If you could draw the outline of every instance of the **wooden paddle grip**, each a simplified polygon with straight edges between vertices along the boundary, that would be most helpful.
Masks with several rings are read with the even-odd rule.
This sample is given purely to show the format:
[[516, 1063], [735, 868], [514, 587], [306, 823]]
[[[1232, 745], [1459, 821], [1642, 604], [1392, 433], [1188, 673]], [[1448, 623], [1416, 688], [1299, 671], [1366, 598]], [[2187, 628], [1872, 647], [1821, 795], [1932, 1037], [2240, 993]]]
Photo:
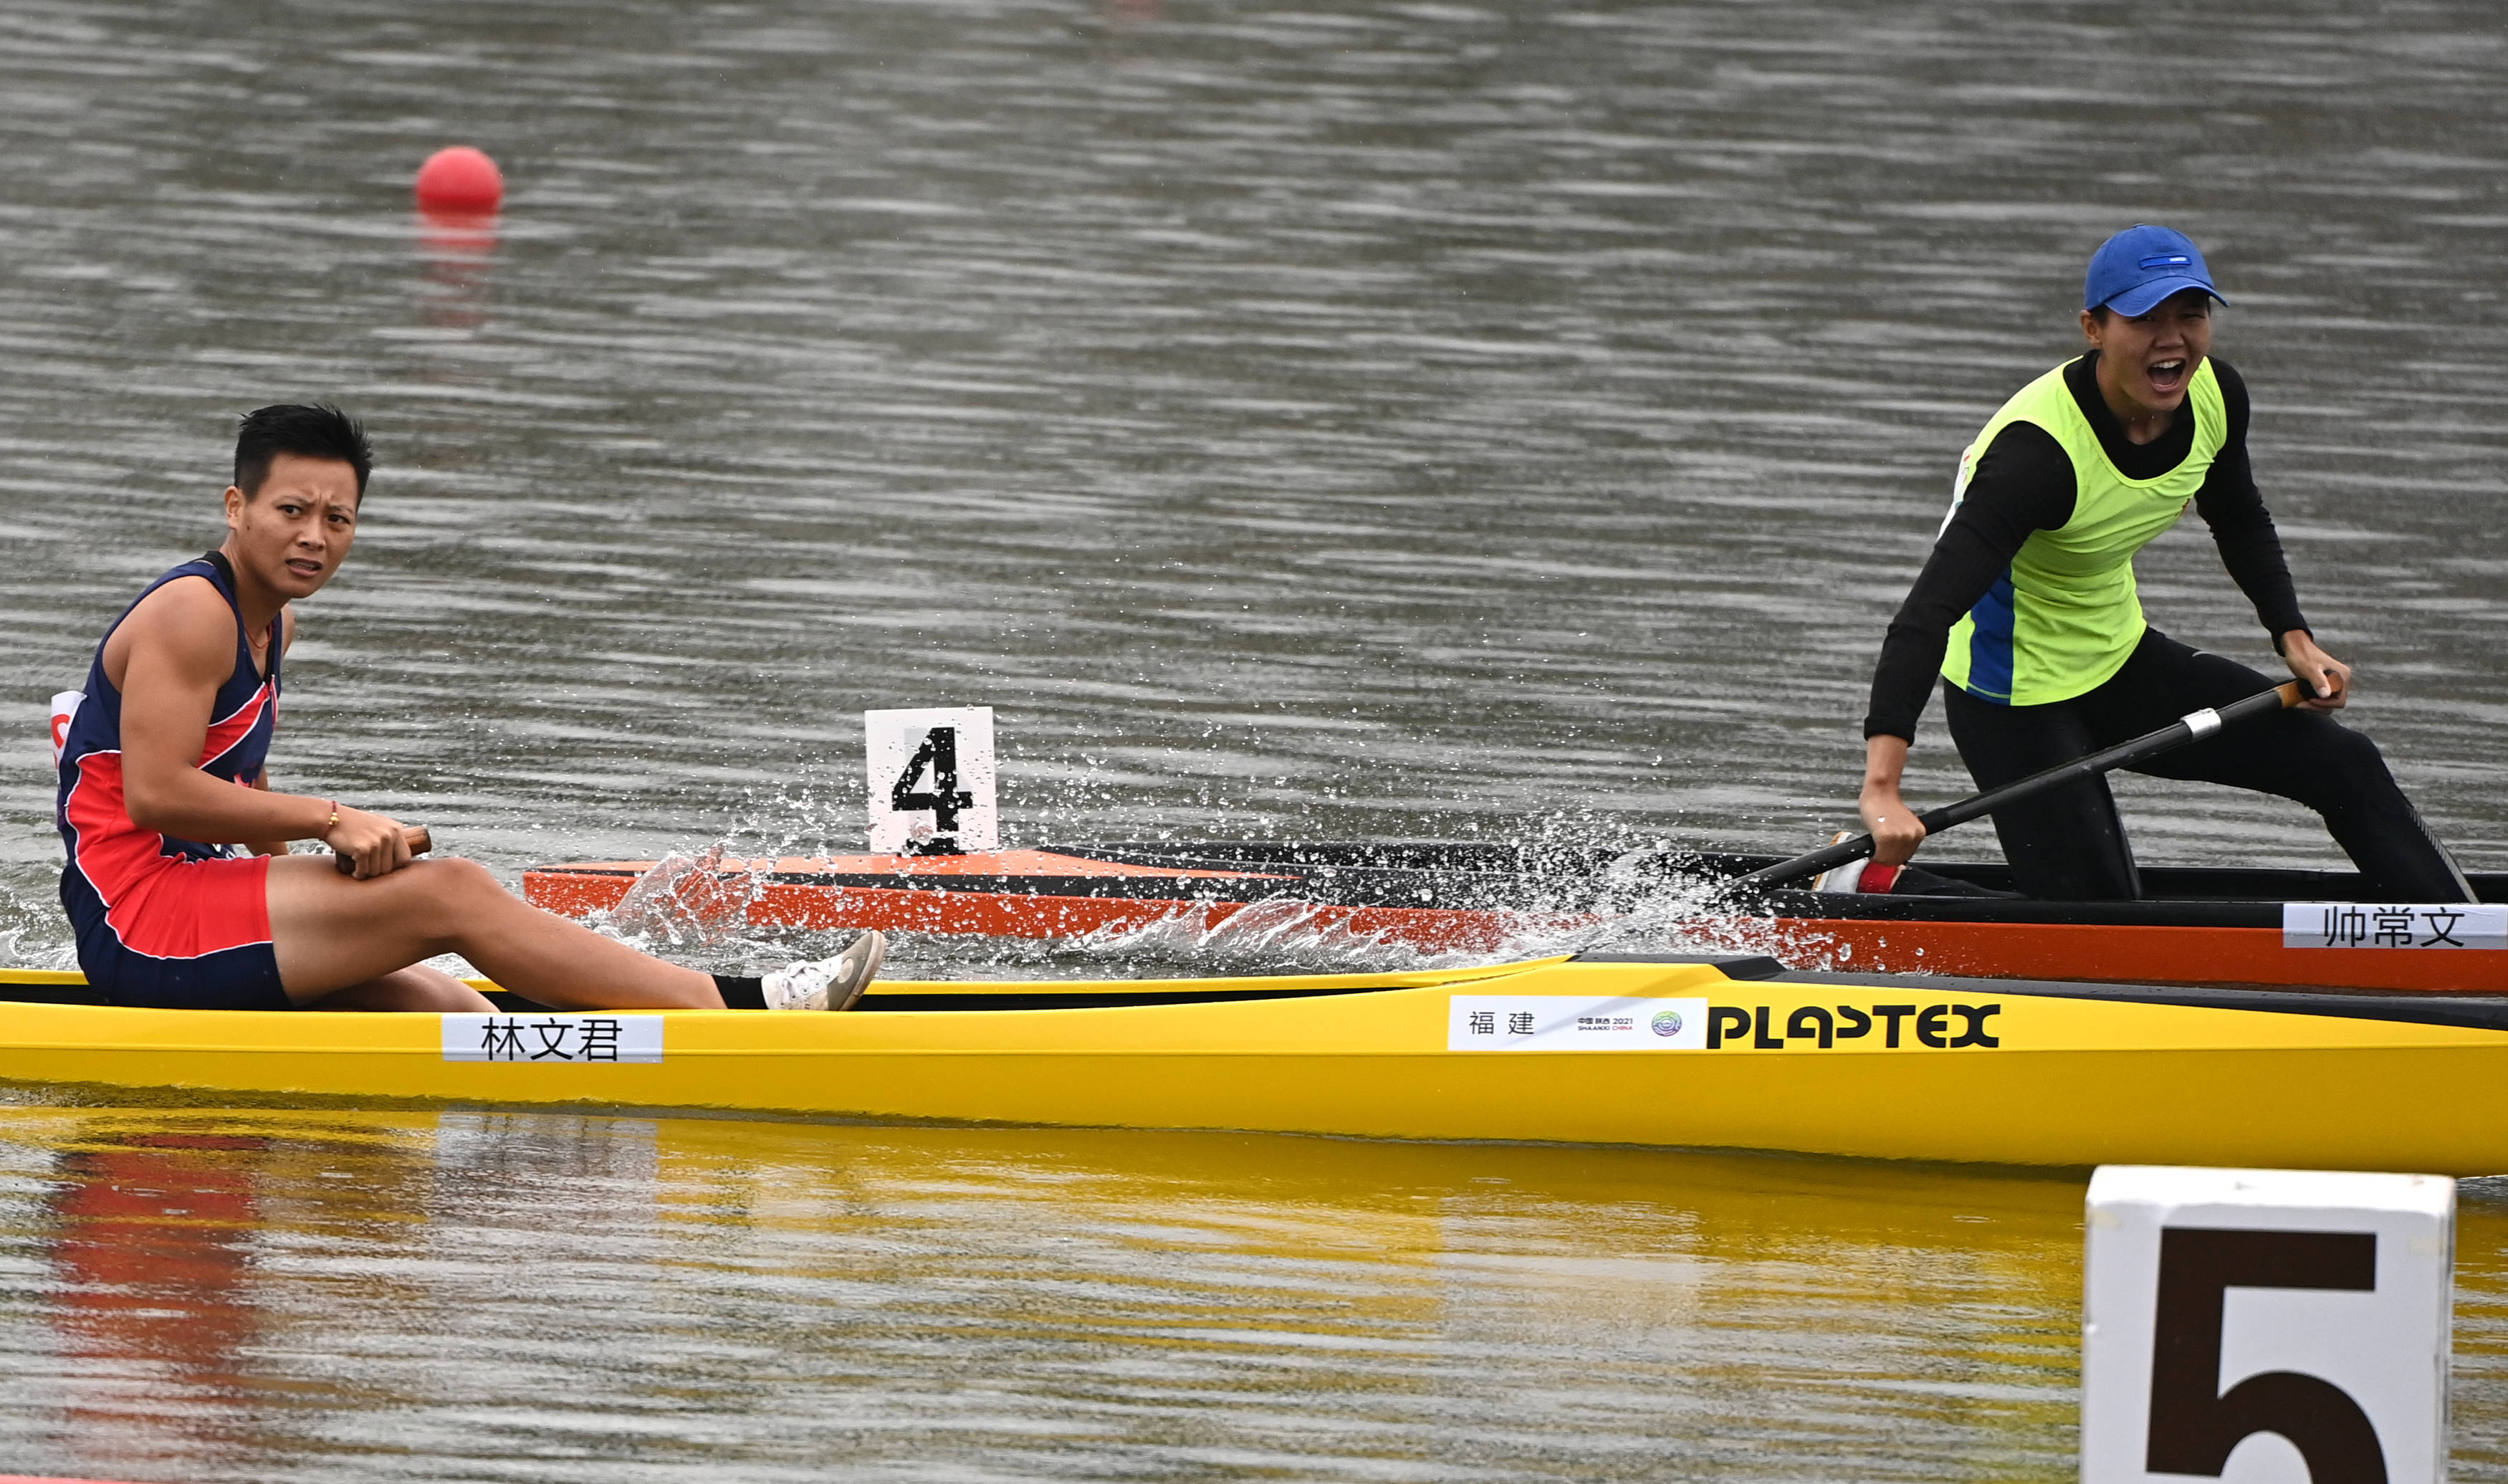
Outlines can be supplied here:
[[[413, 856], [426, 854], [431, 848], [431, 837], [427, 829], [423, 826], [404, 827], [404, 837]], [[349, 855], [335, 853], [335, 865], [339, 872], [345, 875], [353, 875], [357, 866], [354, 859]]]

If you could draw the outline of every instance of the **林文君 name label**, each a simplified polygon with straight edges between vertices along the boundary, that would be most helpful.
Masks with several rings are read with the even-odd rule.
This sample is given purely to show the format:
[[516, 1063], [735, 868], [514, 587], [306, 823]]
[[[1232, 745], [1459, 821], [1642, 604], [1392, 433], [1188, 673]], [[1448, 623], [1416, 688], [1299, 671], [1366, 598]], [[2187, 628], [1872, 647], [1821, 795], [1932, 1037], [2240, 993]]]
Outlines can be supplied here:
[[1704, 1050], [1708, 1002], [1705, 998], [1660, 998], [1503, 995], [1457, 995], [1450, 998], [1449, 1050], [1631, 1051]]
[[665, 1018], [657, 1015], [595, 1015], [572, 1014], [503, 1015], [448, 1014], [441, 1017], [443, 1059], [449, 1061], [538, 1063], [542, 1064], [657, 1062], [662, 1061]]
[[2508, 949], [2508, 904], [2285, 903], [2283, 909], [2283, 946], [2290, 948], [2437, 948]]

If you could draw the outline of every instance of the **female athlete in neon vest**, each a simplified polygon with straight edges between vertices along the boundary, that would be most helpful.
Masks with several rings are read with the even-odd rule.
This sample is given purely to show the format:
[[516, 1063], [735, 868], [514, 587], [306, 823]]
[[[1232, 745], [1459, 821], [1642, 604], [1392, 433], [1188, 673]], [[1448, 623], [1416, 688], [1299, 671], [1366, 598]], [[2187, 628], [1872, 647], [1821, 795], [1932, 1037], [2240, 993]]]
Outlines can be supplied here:
[[[2270, 792], [2312, 807], [2361, 871], [2369, 895], [2424, 902], [2471, 901], [2469, 885], [2395, 784], [2375, 744], [2326, 716], [2345, 704], [2351, 670], [2318, 647], [2299, 608], [2274, 527], [2256, 488], [2247, 453], [2248, 393], [2234, 369], [2209, 356], [2217, 292], [2196, 245], [2168, 228], [2141, 225], [2113, 236], [2090, 259], [2081, 320], [2090, 351], [2021, 389], [1986, 425], [1962, 457], [1951, 509], [1923, 572], [1890, 627], [1872, 684], [1862, 810], [1880, 867], [1905, 863], [1925, 835], [1899, 795], [1904, 760], [1933, 677], [1939, 673], [1949, 730], [1978, 788], [1991, 788], [2263, 689], [2273, 682], [2247, 667], [2173, 641], [2145, 622], [2131, 558], [2194, 504], [2290, 672], [2313, 692], [2300, 707], [2165, 754], [2137, 770]], [[2140, 895], [2131, 851], [2105, 780], [2094, 778], [1996, 813], [1994, 822], [2018, 886], [2033, 898], [2124, 900]]]
[[[104, 636], [83, 691], [56, 697], [57, 821], [68, 854], [61, 889], [87, 978], [118, 1004], [164, 1008], [489, 1011], [489, 1001], [423, 960], [457, 951], [505, 987], [556, 1008], [849, 1008], [878, 969], [883, 940], [867, 933], [836, 956], [756, 980], [722, 979], [654, 959], [515, 899], [474, 862], [413, 859], [398, 822], [332, 800], [274, 791], [264, 764], [279, 708], [281, 658], [297, 632], [292, 601], [313, 595], [338, 571], [352, 543], [372, 456], [355, 423], [331, 407], [273, 406], [244, 417], [224, 506], [229, 534], [219, 550], [175, 566], [148, 586]], [[332, 856], [289, 856], [290, 840], [318, 839], [356, 863], [354, 877], [341, 874]]]

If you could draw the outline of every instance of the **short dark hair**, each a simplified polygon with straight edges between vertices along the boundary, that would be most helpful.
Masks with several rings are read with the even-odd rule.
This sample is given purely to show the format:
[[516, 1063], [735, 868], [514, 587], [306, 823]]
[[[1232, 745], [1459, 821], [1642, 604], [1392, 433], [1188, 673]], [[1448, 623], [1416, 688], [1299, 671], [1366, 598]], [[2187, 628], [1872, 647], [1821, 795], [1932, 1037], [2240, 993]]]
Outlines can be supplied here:
[[319, 403], [268, 405], [244, 414], [240, 421], [235, 456], [234, 484], [249, 499], [257, 494], [276, 457], [281, 454], [345, 462], [352, 467], [361, 499], [373, 464], [372, 449], [361, 425], [335, 406]]

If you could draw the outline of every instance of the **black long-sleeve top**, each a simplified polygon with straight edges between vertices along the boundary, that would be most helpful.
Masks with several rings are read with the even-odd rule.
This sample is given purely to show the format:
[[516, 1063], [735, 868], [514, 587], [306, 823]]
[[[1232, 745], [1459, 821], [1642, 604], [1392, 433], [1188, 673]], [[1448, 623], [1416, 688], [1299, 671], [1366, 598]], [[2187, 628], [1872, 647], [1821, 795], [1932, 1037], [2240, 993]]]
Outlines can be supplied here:
[[[1875, 671], [1863, 735], [1894, 735], [1911, 740], [1946, 650], [1949, 629], [1986, 594], [2032, 534], [2064, 526], [2074, 514], [2079, 482], [2070, 458], [2053, 435], [2032, 424], [2011, 423], [2001, 431], [1976, 464], [1961, 504], [1940, 534], [1921, 574], [1890, 625]], [[2209, 527], [2224, 564], [2271, 636], [2306, 628], [2275, 529], [2255, 482], [2246, 443], [2252, 404], [2242, 379], [2226, 361], [2210, 359], [2227, 412], [2227, 437], [2193, 502]], [[2065, 382], [2113, 464], [2129, 479], [2158, 478], [2190, 457], [2196, 424], [2190, 406], [2160, 436], [2146, 444], [2132, 444], [2097, 387], [2095, 350], [2066, 367]]]

